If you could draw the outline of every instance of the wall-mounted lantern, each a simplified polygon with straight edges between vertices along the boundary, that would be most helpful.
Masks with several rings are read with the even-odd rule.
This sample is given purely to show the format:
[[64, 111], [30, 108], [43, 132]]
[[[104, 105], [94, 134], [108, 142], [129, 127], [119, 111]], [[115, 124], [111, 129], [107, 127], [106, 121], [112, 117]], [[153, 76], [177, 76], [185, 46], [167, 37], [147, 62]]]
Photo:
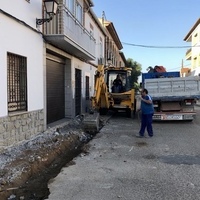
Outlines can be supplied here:
[[54, 0], [44, 0], [44, 5], [46, 13], [49, 15], [49, 18], [41, 19], [36, 19], [36, 23], [37, 25], [41, 25], [45, 22], [49, 22], [53, 19], [54, 15], [56, 15], [58, 7], [58, 3]]

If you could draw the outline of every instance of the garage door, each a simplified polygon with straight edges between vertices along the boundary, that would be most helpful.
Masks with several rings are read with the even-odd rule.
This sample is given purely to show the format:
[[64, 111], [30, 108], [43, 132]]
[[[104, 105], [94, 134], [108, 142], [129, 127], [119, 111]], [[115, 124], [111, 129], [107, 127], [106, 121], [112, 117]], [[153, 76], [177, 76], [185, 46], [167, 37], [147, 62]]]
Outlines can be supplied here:
[[48, 124], [56, 121], [61, 119], [65, 117], [64, 95], [64, 65], [60, 63], [50, 60], [47, 59], [47, 122]]

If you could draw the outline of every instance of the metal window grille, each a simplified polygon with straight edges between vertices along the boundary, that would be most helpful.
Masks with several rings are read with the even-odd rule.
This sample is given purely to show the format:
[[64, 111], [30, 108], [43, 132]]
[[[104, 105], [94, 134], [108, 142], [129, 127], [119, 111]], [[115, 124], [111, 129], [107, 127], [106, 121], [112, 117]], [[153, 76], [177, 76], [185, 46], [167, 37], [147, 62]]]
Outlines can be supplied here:
[[89, 100], [89, 78], [90, 77], [86, 76], [86, 86], [85, 89], [86, 87], [85, 93], [86, 91], [86, 100]]
[[8, 97], [8, 112], [23, 111], [27, 111], [27, 61], [26, 57], [25, 57], [10, 53], [7, 53], [7, 71]]

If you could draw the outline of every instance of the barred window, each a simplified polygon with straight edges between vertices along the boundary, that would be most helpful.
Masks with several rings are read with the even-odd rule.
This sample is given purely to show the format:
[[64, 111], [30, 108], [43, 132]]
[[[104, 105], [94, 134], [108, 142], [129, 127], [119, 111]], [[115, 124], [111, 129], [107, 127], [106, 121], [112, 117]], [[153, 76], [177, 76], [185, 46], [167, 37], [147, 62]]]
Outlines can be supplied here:
[[10, 53], [7, 53], [7, 74], [8, 94], [8, 112], [23, 111], [27, 111], [27, 58], [25, 57]]
[[86, 80], [85, 84], [87, 85], [85, 85], [86, 91], [85, 89], [86, 95], [85, 93], [86, 97], [86, 100], [89, 100], [89, 76], [86, 76]]

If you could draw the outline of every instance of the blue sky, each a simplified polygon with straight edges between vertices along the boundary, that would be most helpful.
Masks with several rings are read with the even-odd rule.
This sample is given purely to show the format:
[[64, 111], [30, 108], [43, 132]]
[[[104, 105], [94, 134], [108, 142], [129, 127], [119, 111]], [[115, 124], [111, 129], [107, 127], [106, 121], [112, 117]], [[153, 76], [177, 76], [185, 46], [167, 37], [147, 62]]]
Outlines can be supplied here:
[[[102, 17], [102, 13], [104, 10], [106, 20], [113, 22], [114, 26], [123, 46], [122, 50], [126, 58], [131, 58], [142, 65], [142, 72], [147, 72], [146, 69], [149, 66], [161, 65], [165, 67], [167, 71], [179, 71], [182, 63], [182, 58], [185, 65], [188, 65], [184, 58], [187, 50], [190, 43], [183, 41], [185, 37], [192, 27], [200, 17], [200, 0], [93, 0], [94, 5], [93, 9], [97, 17]], [[174, 47], [172, 48], [154, 48], [133, 46], [132, 44], [150, 46], [155, 46]], [[183, 48], [174, 48], [176, 47], [185, 47]]]

